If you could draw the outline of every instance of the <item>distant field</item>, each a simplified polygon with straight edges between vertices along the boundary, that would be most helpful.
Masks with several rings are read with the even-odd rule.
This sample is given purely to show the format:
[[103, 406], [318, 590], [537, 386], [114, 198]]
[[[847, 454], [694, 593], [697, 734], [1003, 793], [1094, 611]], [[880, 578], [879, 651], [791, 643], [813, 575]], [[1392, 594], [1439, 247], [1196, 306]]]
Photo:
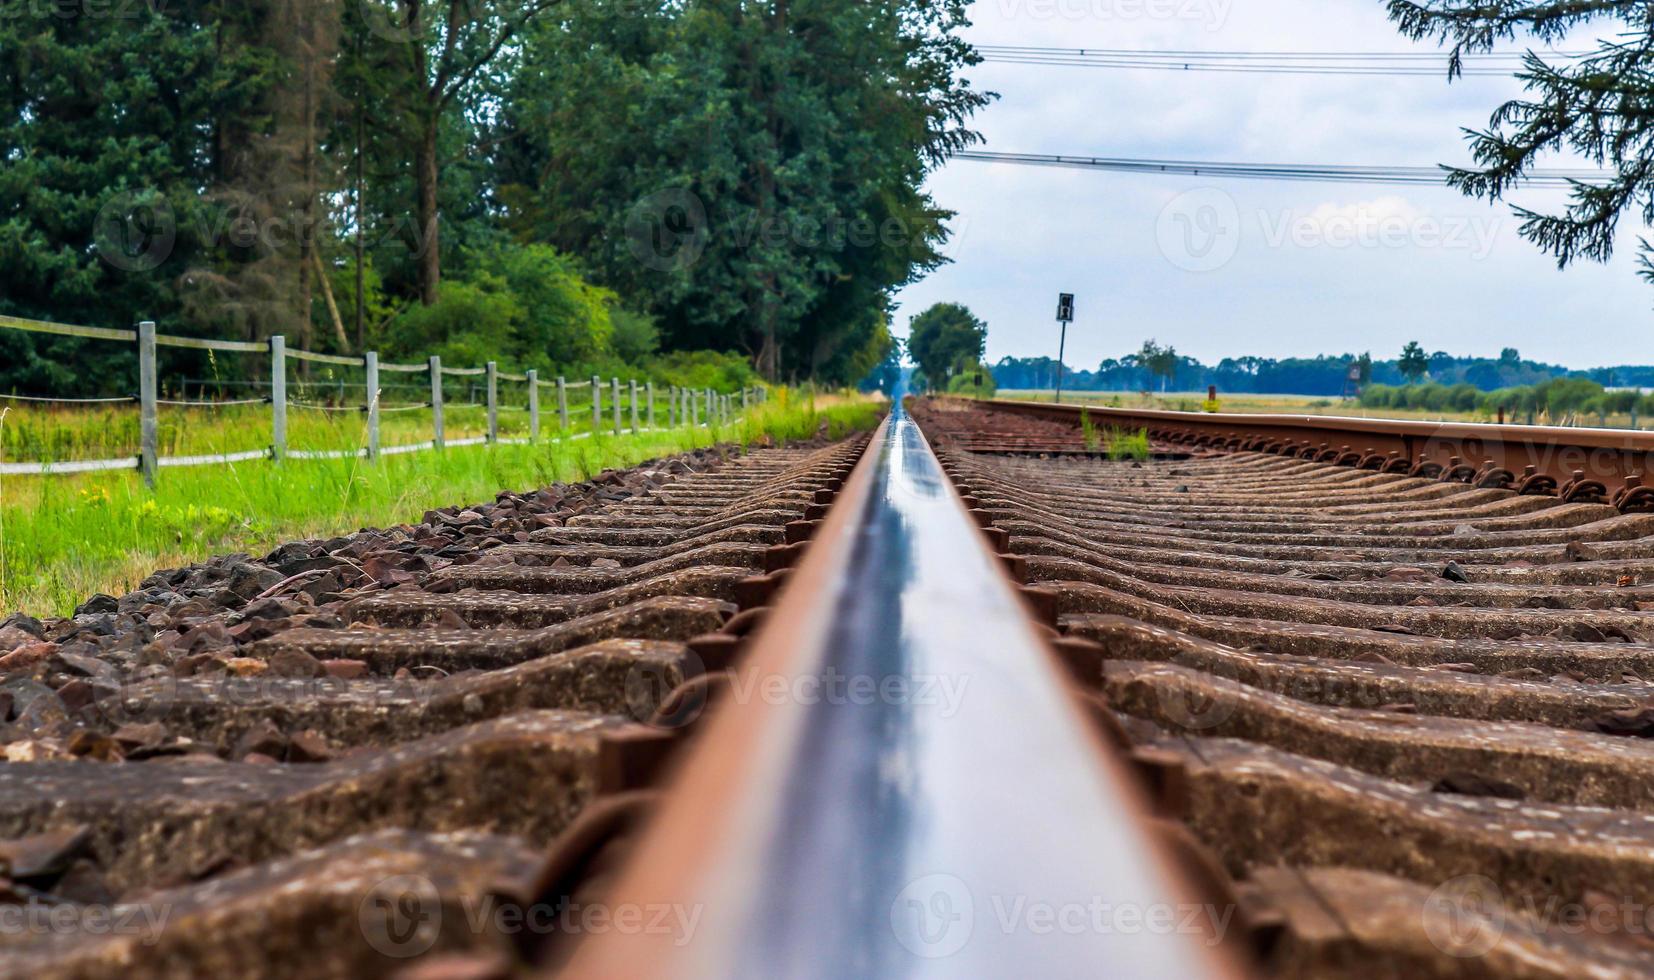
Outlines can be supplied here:
[[[1496, 420], [1479, 412], [1451, 412], [1363, 407], [1354, 400], [1333, 397], [1286, 394], [1240, 393], [1226, 394], [1219, 392], [1219, 411], [1265, 415], [1270, 413], [1441, 421], [1487, 422]], [[1084, 403], [1110, 407], [1143, 408], [1200, 412], [1206, 399], [1206, 391], [1154, 393], [1146, 397], [1138, 392], [1063, 391], [1063, 403]], [[997, 397], [1037, 401], [1053, 401], [1053, 390], [1026, 390], [1000, 389]], [[1630, 417], [1623, 415], [1608, 415], [1606, 425], [1616, 428], [1630, 428]], [[1639, 419], [1638, 429], [1648, 429], [1654, 420]], [[1510, 418], [1510, 422], [1525, 422], [1524, 418]], [[1541, 418], [1534, 421], [1545, 424], [1546, 420]]]

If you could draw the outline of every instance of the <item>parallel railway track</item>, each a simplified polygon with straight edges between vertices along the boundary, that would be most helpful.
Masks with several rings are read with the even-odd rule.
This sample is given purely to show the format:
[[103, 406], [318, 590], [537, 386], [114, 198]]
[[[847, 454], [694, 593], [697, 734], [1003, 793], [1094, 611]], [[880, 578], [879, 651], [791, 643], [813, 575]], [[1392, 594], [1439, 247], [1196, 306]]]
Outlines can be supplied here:
[[285, 549], [257, 569], [162, 576], [146, 597], [97, 606], [75, 622], [1, 629], [0, 700], [10, 762], [0, 765], [0, 976], [501, 976], [1636, 976], [1654, 973], [1654, 593], [1654, 526], [1635, 481], [1650, 447], [1588, 433], [1321, 429], [1299, 421], [1096, 414], [1095, 425], [1150, 428], [1154, 458], [1112, 461], [1062, 408], [920, 402], [866, 437], [812, 449], [768, 449], [725, 460], [690, 459], [489, 508], [432, 514], [424, 525]]

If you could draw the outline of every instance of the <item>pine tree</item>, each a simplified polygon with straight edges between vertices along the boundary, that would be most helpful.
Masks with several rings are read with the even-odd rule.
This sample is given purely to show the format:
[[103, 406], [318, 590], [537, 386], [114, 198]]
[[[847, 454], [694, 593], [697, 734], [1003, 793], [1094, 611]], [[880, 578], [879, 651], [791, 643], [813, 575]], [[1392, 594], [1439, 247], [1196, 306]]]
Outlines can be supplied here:
[[[1487, 129], [1467, 132], [1477, 169], [1449, 169], [1448, 182], [1470, 195], [1491, 200], [1502, 199], [1547, 151], [1569, 149], [1612, 171], [1602, 183], [1574, 183], [1570, 203], [1561, 214], [1543, 214], [1513, 205], [1522, 220], [1521, 233], [1566, 266], [1579, 257], [1605, 262], [1612, 255], [1617, 221], [1630, 209], [1646, 224], [1654, 223], [1654, 116], [1647, 108], [1654, 96], [1654, 19], [1648, 3], [1637, 0], [1389, 0], [1389, 15], [1406, 37], [1451, 43], [1450, 78], [1460, 74], [1464, 53], [1487, 51], [1522, 34], [1547, 43], [1563, 41], [1571, 31], [1585, 25], [1617, 22], [1624, 27], [1588, 57], [1550, 62], [1530, 50], [1518, 75], [1531, 96], [1506, 102], [1494, 112]], [[1649, 241], [1643, 239], [1642, 275], [1654, 283]]]

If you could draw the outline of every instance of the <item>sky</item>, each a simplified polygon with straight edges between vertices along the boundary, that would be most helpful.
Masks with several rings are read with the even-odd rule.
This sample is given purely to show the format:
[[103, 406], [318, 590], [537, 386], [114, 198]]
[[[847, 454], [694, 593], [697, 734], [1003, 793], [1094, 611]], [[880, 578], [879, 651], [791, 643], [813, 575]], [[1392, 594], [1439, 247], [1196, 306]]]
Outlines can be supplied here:
[[[1513, 345], [1527, 358], [1575, 367], [1654, 362], [1654, 289], [1635, 274], [1640, 219], [1625, 217], [1612, 261], [1557, 268], [1554, 260], [1518, 235], [1519, 222], [1506, 203], [1484, 203], [1444, 187], [1307, 183], [1110, 173], [954, 160], [930, 176], [927, 189], [940, 206], [954, 211], [948, 264], [898, 293], [894, 332], [903, 336], [912, 317], [935, 302], [962, 302], [989, 325], [987, 356], [1057, 356], [1056, 294], [1076, 293], [1076, 319], [1068, 331], [1066, 363], [1083, 369], [1135, 350], [1149, 337], [1211, 364], [1226, 356], [1290, 357], [1365, 351], [1392, 359], [1410, 339], [1433, 351], [1492, 356]], [[1461, 129], [1484, 127], [1495, 106], [1521, 94], [1520, 82], [1501, 76], [1446, 80], [1444, 53], [1441, 77], [1345, 77], [1150, 71], [983, 63], [965, 73], [973, 85], [1001, 96], [973, 119], [988, 151], [1165, 159], [1412, 166], [1471, 162]], [[1435, 51], [1399, 37], [1379, 0], [976, 0], [966, 38], [976, 44], [1237, 51]], [[1536, 210], [1560, 210], [1565, 190], [1525, 190], [1510, 199]], [[1543, 167], [1579, 167], [1577, 158], [1553, 156]], [[1575, 50], [1594, 46], [1582, 33], [1560, 45]]]

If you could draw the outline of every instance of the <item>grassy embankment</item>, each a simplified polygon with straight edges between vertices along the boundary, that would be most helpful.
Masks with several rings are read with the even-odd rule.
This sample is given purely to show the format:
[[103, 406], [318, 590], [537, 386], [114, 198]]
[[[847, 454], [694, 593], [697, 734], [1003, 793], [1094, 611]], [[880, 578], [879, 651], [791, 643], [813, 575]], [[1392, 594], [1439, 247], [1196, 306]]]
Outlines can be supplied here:
[[[0, 476], [0, 612], [19, 609], [35, 615], [65, 614], [92, 593], [124, 594], [151, 572], [231, 551], [262, 552], [283, 541], [415, 521], [429, 508], [491, 500], [500, 489], [527, 490], [717, 443], [782, 442], [810, 438], [824, 426], [834, 437], [872, 426], [881, 403], [843, 397], [802, 397], [781, 388], [743, 420], [714, 429], [681, 429], [544, 442], [535, 446], [455, 447], [447, 450], [365, 459], [264, 461], [161, 470], [157, 488], [148, 491], [134, 471], [41, 477]], [[15, 459], [7, 429], [75, 451], [57, 459], [133, 455], [136, 421], [115, 412], [21, 411], [13, 407], [0, 422], [0, 444], [9, 448], [3, 459]], [[254, 449], [268, 439], [267, 409], [251, 406], [246, 409], [173, 410], [162, 429], [163, 455]], [[351, 449], [362, 446], [364, 423], [359, 415], [294, 415], [290, 446], [307, 449]], [[429, 439], [429, 412], [385, 416], [383, 446]], [[456, 425], [450, 414], [448, 437], [459, 439], [478, 426]], [[545, 436], [556, 436], [554, 406]]]
[[[1456, 411], [1363, 406], [1353, 399], [1305, 395], [1219, 392], [1220, 411], [1255, 414], [1264, 413], [1437, 421], [1485, 422], [1494, 421], [1494, 415], [1480, 410]], [[1197, 412], [1203, 409], [1206, 392], [1176, 392], [1143, 394], [1138, 392], [1064, 391], [1063, 402], [1104, 407], [1142, 408]], [[1001, 389], [997, 398], [1049, 402], [1055, 395], [1051, 390], [1017, 390]], [[1627, 413], [1609, 413], [1606, 418], [1607, 427], [1630, 428], [1631, 420]], [[1645, 413], [1638, 418], [1638, 429], [1654, 428], [1654, 418]], [[1582, 425], [1599, 425], [1599, 417], [1592, 414], [1575, 420]], [[1562, 420], [1553, 420], [1540, 415], [1539, 424], [1564, 424]], [[1525, 417], [1514, 413], [1508, 419], [1513, 422], [1525, 421]]]

